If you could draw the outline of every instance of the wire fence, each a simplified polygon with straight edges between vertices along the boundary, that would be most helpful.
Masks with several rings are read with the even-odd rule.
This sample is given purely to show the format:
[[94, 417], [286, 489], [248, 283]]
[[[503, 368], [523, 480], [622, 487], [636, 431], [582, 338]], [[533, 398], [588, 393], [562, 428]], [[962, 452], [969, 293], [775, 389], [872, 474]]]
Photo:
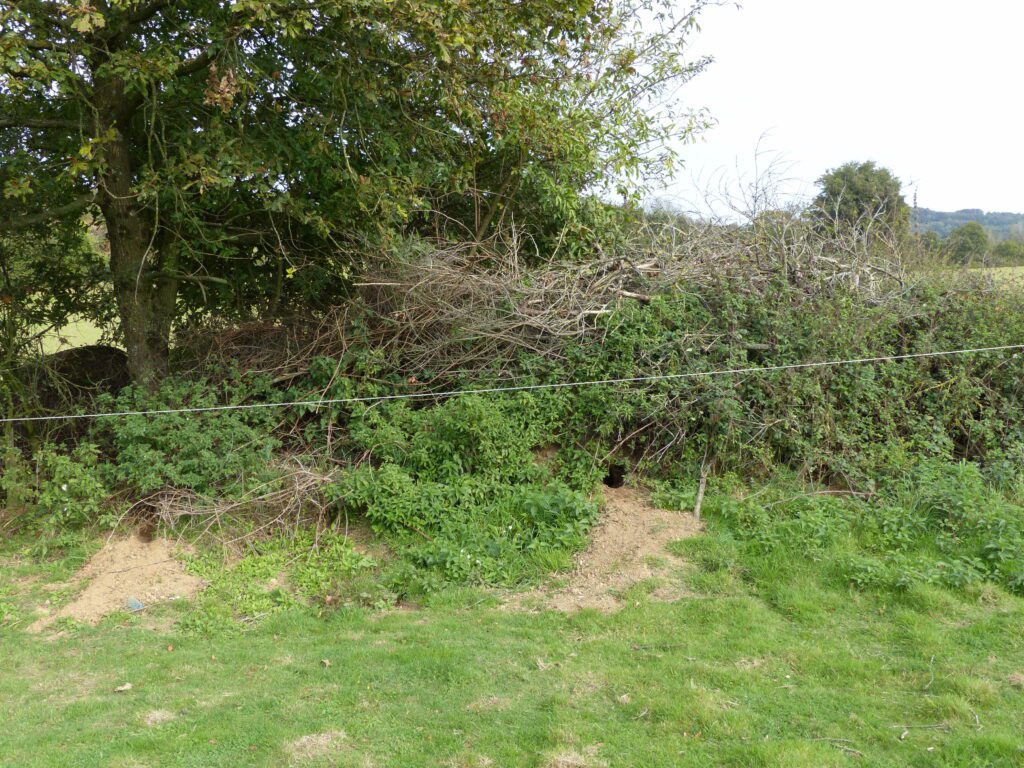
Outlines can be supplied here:
[[266, 402], [197, 407], [28, 416], [0, 418], [0, 424], [61, 421], [188, 414], [265, 409], [283, 409], [299, 407], [321, 408], [326, 406], [408, 400], [445, 399], [468, 395], [494, 394], [653, 382], [722, 377], [736, 375], [755, 375], [774, 372], [872, 364], [922, 359], [1014, 351], [1018, 353], [1024, 350], [1023, 344], [1008, 345], [809, 362], [763, 366], [744, 367], [670, 374], [647, 375], [643, 376], [462, 389], [433, 392], [402, 393], [342, 398], [327, 398], [277, 402]]

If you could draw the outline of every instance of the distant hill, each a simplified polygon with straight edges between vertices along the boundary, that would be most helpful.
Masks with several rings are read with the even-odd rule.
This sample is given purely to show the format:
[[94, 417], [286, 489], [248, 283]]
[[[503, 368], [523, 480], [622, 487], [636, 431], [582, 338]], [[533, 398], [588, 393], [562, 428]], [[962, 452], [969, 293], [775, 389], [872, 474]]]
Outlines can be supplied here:
[[986, 212], [979, 209], [965, 209], [953, 212], [943, 212], [922, 208], [918, 208], [915, 213], [915, 228], [919, 231], [933, 231], [943, 238], [959, 226], [972, 221], [982, 224], [991, 234], [994, 240], [1017, 239], [1024, 240], [1024, 213]]

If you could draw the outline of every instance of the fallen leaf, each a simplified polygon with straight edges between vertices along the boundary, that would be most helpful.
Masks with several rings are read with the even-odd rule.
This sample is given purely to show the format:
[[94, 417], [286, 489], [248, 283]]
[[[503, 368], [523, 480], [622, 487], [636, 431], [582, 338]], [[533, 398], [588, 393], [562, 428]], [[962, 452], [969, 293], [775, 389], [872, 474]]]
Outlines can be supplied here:
[[119, 693], [130, 691], [133, 687], [131, 683], [127, 682], [119, 686], [114, 689], [114, 692]]

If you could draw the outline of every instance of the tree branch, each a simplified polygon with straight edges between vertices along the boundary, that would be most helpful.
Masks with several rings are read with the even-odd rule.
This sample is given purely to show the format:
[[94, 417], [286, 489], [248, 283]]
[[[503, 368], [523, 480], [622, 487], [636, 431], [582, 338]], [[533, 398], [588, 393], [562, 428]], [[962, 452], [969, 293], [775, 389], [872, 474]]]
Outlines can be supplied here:
[[193, 58], [182, 62], [175, 71], [174, 75], [178, 77], [190, 75], [208, 66], [216, 57], [220, 51], [220, 47], [215, 45], [208, 48]]
[[211, 283], [228, 286], [232, 283], [227, 279], [211, 275], [185, 274], [185, 273], [161, 271], [157, 270], [148, 272], [144, 276], [149, 279], [177, 280], [191, 282], [198, 284]]
[[43, 51], [57, 51], [65, 53], [70, 53], [72, 48], [62, 43], [53, 41], [34, 40], [22, 40], [23, 44], [29, 49]]
[[104, 37], [113, 48], [121, 48], [125, 43], [130, 35], [138, 31], [140, 27], [155, 16], [162, 10], [172, 4], [171, 0], [153, 0], [153, 1], [134, 10], [126, 13], [117, 18], [116, 23], [110, 24]]
[[[184, 61], [174, 70], [173, 77], [183, 77], [197, 72], [212, 63], [221, 50], [220, 45], [213, 45], [191, 59]], [[131, 116], [141, 107], [144, 101], [144, 96], [140, 93], [135, 93], [125, 99], [119, 110], [121, 119], [125, 119]]]
[[0, 129], [15, 127], [44, 129], [51, 128], [59, 128], [76, 130], [80, 127], [80, 123], [76, 121], [68, 119], [52, 118], [35, 118], [7, 116], [9, 117], [0, 116]]
[[18, 220], [7, 222], [7, 227], [11, 230], [22, 230], [57, 219], [81, 212], [94, 202], [97, 196], [95, 191], [91, 191], [61, 206], [44, 211], [22, 217]]

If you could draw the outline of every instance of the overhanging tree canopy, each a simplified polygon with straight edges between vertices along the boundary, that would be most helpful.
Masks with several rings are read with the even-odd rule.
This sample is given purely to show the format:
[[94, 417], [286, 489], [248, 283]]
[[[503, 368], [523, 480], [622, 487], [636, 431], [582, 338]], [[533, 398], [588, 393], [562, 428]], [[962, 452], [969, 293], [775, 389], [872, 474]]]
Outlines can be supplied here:
[[699, 125], [691, 114], [680, 125], [647, 108], [649, 99], [703, 69], [706, 60], [686, 61], [682, 45], [706, 0], [678, 16], [659, 0], [529, 0], [226, 0], [25, 0], [0, 3], [0, 187], [0, 221], [8, 230], [44, 227], [53, 220], [77, 221], [88, 208], [101, 214], [110, 242], [110, 273], [133, 378], [152, 384], [165, 373], [171, 325], [185, 312], [280, 312], [284, 305], [337, 296], [365, 242], [412, 223], [433, 220], [483, 238], [502, 210], [524, 206], [536, 218], [571, 219], [584, 192], [603, 184], [635, 181], [667, 167], [669, 156], [651, 150], [672, 133], [687, 135]]

